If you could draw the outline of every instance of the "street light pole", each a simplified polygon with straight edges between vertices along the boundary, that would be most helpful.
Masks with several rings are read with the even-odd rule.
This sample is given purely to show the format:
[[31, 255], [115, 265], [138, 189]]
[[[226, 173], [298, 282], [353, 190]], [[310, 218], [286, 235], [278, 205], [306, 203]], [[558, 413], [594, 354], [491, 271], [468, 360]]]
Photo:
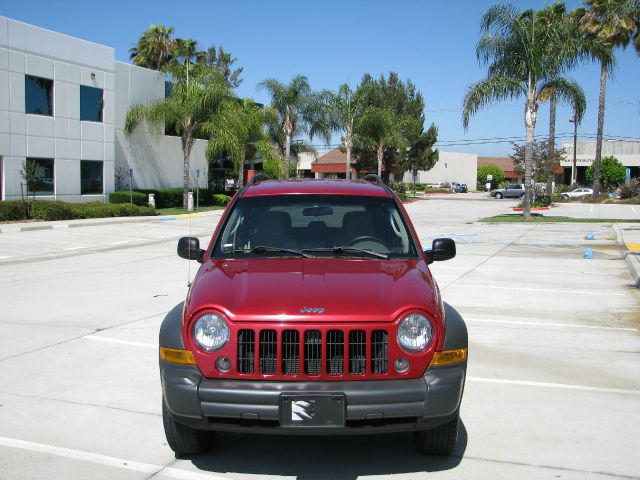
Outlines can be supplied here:
[[573, 158], [571, 180], [571, 184], [574, 185], [577, 183], [577, 128], [576, 113], [574, 109], [574, 114], [570, 117], [569, 121], [574, 124], [573, 152]]

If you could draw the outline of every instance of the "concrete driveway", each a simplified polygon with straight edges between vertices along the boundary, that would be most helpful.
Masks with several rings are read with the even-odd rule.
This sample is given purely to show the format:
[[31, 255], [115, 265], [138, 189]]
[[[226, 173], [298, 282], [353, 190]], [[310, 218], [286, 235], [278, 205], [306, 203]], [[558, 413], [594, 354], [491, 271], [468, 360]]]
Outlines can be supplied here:
[[[422, 456], [413, 449], [410, 435], [302, 438], [219, 434], [213, 452], [197, 458], [176, 460], [167, 446], [162, 429], [157, 353], [157, 329], [166, 311], [183, 299], [197, 265], [176, 257], [176, 238], [189, 233], [189, 219], [4, 233], [0, 240], [0, 478], [172, 479], [288, 478], [349, 480], [359, 478], [524, 478], [531, 479], [638, 478], [640, 442], [635, 426], [640, 425], [640, 293], [633, 287], [611, 224], [478, 224], [477, 218], [507, 212], [512, 202], [452, 196], [418, 201], [407, 205], [424, 247], [439, 235], [455, 238], [459, 251], [456, 259], [432, 265], [446, 301], [458, 309], [467, 320], [470, 335], [469, 370], [462, 410], [463, 427], [455, 456], [443, 459]], [[191, 219], [191, 231], [205, 240], [213, 230], [219, 213]], [[586, 246], [593, 248], [593, 259], [582, 257]], [[594, 233], [595, 240], [585, 241], [586, 233]]]

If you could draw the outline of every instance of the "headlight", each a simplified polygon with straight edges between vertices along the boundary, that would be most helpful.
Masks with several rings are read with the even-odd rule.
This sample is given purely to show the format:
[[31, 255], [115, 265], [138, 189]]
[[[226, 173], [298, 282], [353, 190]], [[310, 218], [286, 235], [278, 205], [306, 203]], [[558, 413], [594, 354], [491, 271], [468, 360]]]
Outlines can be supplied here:
[[401, 347], [410, 351], [417, 351], [424, 350], [430, 343], [433, 337], [433, 329], [429, 320], [423, 315], [417, 313], [413, 313], [403, 318], [399, 325], [397, 335], [397, 340]]
[[199, 317], [195, 323], [193, 329], [193, 337], [198, 346], [209, 352], [217, 350], [225, 345], [229, 339], [229, 329], [227, 324], [221, 316], [212, 313], [208, 313]]

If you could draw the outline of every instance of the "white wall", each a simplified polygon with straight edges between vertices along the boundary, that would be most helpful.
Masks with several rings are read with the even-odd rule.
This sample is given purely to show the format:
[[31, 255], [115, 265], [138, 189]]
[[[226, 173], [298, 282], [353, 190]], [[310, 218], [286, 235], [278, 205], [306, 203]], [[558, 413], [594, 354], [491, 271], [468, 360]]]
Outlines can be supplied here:
[[[120, 62], [115, 62], [116, 92], [115, 166], [119, 173], [128, 172], [129, 168], [133, 169], [133, 188], [149, 189], [173, 187], [183, 187], [183, 158], [181, 138], [150, 133], [145, 125], [141, 125], [130, 135], [124, 134], [124, 126], [127, 112], [133, 106], [140, 103], [144, 104], [164, 98], [164, 75], [155, 71]], [[200, 185], [204, 186], [205, 182], [204, 177], [209, 168], [205, 153], [206, 141], [197, 139], [191, 151], [190, 164], [190, 184], [195, 186], [197, 169], [201, 170]]]
[[[473, 154], [446, 152], [440, 151], [438, 161], [431, 170], [418, 172], [417, 183], [450, 183], [455, 182], [467, 184], [468, 188], [475, 190], [477, 181], [477, 155]], [[406, 172], [402, 181], [408, 182], [412, 182], [412, 172]]]
[[[54, 195], [47, 198], [71, 201], [104, 200], [104, 195], [80, 195], [80, 160], [98, 160], [104, 162], [104, 192], [109, 193], [113, 183], [115, 101], [114, 52], [112, 48], [95, 44], [6, 18], [0, 16], [0, 156], [3, 156], [2, 199], [20, 198], [21, 170], [26, 157], [54, 158]], [[25, 114], [25, 74], [53, 79], [53, 116]], [[104, 109], [102, 123], [80, 121], [80, 84], [103, 89]]]
[[[602, 147], [602, 157], [609, 156], [614, 156], [624, 165], [628, 167], [636, 166], [640, 166], [640, 143], [627, 141], [604, 141]], [[578, 166], [590, 166], [595, 159], [596, 141], [579, 141], [577, 144], [577, 153], [576, 158]], [[566, 167], [572, 166], [573, 160], [573, 142], [567, 142], [562, 144], [566, 152], [565, 158], [561, 161], [561, 166]]]

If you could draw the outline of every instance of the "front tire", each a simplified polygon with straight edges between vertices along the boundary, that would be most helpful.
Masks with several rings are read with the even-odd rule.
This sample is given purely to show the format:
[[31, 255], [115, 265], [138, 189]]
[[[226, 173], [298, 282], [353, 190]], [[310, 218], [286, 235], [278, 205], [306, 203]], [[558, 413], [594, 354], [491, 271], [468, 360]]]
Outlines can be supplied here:
[[415, 432], [415, 442], [418, 449], [424, 454], [446, 456], [451, 455], [454, 449], [458, 437], [459, 425], [459, 411], [457, 411], [455, 418], [446, 423], [429, 430], [423, 430]]
[[164, 400], [163, 401], [162, 412], [165, 435], [170, 448], [175, 452], [176, 456], [189, 456], [203, 453], [211, 448], [213, 437], [213, 432], [199, 430], [175, 422], [168, 409]]
[[504, 196], [500, 193], [496, 193], [495, 198], [500, 199], [504, 198], [502, 197]]

